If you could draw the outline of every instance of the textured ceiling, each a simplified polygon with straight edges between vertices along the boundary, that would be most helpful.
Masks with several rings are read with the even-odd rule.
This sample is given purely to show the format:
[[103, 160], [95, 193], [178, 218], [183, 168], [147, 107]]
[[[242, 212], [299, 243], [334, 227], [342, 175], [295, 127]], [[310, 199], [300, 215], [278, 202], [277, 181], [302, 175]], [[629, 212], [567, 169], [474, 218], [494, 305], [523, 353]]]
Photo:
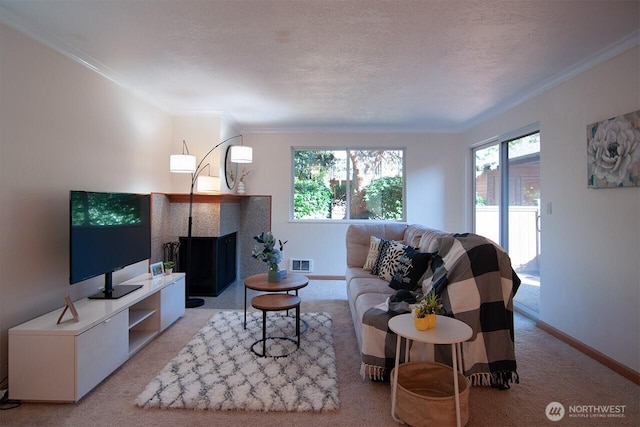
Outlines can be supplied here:
[[540, 91], [572, 72], [603, 57], [614, 46], [630, 47], [639, 43], [640, 1], [577, 1], [545, 0], [529, 1], [387, 0], [211, 0], [207, 1], [117, 0], [102, 1], [90, 0], [0, 0], [0, 19], [92, 67], [172, 114], [222, 113], [235, 120], [242, 131], [282, 131], [291, 130], [454, 131], [464, 129]]

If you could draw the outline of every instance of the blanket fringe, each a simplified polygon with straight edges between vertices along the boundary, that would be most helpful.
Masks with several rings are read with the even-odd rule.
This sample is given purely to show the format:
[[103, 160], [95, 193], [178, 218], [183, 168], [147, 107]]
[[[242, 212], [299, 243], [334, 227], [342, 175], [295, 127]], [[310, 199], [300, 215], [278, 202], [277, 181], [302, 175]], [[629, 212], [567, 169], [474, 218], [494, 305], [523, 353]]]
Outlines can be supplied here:
[[369, 365], [363, 362], [361, 364], [360, 374], [363, 379], [367, 379], [375, 381], [384, 381], [385, 378], [386, 368], [379, 366]]
[[[514, 371], [498, 371], [500, 372], [486, 373], [475, 373], [467, 376], [472, 386], [484, 386], [488, 387], [499, 386], [509, 386], [510, 383], [515, 383], [519, 384], [519, 375]], [[363, 379], [368, 379], [374, 381], [386, 381], [387, 368], [381, 366], [371, 365], [361, 362], [360, 374]]]
[[516, 372], [512, 371], [499, 371], [501, 372], [485, 373], [475, 373], [468, 376], [472, 386], [500, 386], [502, 385], [507, 386], [511, 383], [514, 382], [519, 384], [519, 376]]

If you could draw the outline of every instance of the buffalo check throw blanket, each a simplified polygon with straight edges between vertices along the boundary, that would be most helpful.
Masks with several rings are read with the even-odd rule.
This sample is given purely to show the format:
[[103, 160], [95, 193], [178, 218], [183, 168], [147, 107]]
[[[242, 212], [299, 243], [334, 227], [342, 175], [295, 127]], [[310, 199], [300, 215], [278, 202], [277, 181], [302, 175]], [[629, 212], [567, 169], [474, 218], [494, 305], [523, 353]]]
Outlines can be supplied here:
[[[472, 328], [473, 334], [469, 341], [462, 343], [462, 365], [464, 374], [473, 385], [496, 386], [508, 386], [512, 382], [519, 382], [516, 366], [514, 343], [513, 298], [521, 282], [513, 270], [509, 256], [502, 248], [484, 237], [472, 234], [458, 234], [439, 238], [438, 252], [433, 255], [432, 264], [427, 271], [423, 287], [426, 293], [433, 288], [441, 298], [445, 315], [461, 320]], [[387, 328], [388, 319], [400, 313], [389, 311], [388, 302], [369, 309], [363, 316], [362, 345], [362, 376], [375, 380], [386, 380], [395, 362], [396, 335]], [[451, 365], [451, 345], [428, 346], [420, 343], [413, 343], [410, 353], [411, 358], [432, 360]]]

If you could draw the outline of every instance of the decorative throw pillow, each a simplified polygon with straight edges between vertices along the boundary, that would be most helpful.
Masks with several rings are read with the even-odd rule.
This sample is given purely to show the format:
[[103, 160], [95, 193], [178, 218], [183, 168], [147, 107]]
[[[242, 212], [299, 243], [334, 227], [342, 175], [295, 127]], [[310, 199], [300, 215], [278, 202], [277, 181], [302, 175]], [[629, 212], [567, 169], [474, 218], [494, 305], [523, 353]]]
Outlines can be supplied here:
[[400, 259], [398, 266], [391, 279], [389, 286], [394, 289], [398, 290], [402, 289], [412, 291], [420, 289], [422, 282], [423, 275], [428, 269], [432, 253], [420, 252], [411, 247], [407, 247]]
[[405, 251], [407, 246], [400, 242], [395, 241], [391, 241], [386, 251], [383, 259], [381, 260], [378, 273], [378, 277], [389, 282], [397, 269], [401, 258]]
[[384, 239], [380, 239], [378, 255], [371, 270], [371, 274], [375, 275], [379, 275], [380, 267], [388, 249], [392, 241]]
[[366, 260], [363, 269], [368, 271], [372, 270], [373, 267], [378, 257], [379, 252], [380, 248], [381, 239], [374, 236], [370, 236], [370, 245]]

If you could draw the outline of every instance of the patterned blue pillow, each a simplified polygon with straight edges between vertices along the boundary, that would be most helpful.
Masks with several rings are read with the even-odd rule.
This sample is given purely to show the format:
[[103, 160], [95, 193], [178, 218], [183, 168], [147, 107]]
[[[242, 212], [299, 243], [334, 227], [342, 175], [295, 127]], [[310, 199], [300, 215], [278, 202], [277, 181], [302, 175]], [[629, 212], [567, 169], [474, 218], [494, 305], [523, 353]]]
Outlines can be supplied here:
[[401, 258], [398, 266], [391, 279], [389, 286], [394, 289], [398, 290], [402, 289], [412, 291], [418, 290], [422, 284], [421, 279], [429, 266], [432, 254], [424, 252], [419, 252], [415, 249], [411, 247], [407, 247]]

